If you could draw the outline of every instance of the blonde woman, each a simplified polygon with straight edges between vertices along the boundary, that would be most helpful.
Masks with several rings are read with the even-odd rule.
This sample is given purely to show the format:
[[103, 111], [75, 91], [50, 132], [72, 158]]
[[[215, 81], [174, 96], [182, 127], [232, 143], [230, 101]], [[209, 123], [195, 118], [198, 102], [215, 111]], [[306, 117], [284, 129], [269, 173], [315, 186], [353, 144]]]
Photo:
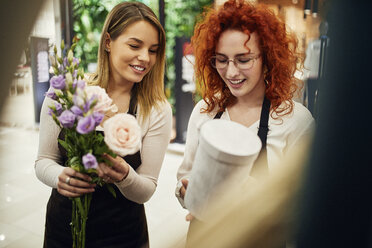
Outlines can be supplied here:
[[[142, 132], [142, 147], [136, 154], [117, 158], [107, 157], [114, 164], [111, 168], [104, 164], [99, 164], [98, 173], [105, 181], [113, 184], [117, 197], [113, 197], [105, 187], [97, 187], [88, 183], [90, 178], [75, 171], [68, 167], [64, 167], [65, 157], [62, 150], [57, 143], [57, 139], [60, 134], [60, 129], [47, 113], [51, 99], [46, 99], [42, 108], [40, 127], [40, 141], [38, 155], [35, 165], [36, 174], [39, 180], [52, 188], [52, 193], [47, 206], [44, 247], [71, 247], [72, 243], [70, 226], [71, 218], [71, 202], [69, 198], [92, 192], [93, 196], [87, 223], [86, 235], [86, 247], [148, 247], [148, 233], [145, 213], [143, 204], [150, 199], [156, 188], [157, 180], [170, 137], [171, 127], [171, 108], [165, 97], [163, 87], [165, 56], [165, 36], [163, 28], [152, 10], [144, 4], [136, 2], [124, 2], [114, 7], [107, 17], [103, 29], [99, 47], [97, 71], [89, 79], [89, 83], [103, 87], [121, 112], [135, 115], [140, 124]], [[106, 115], [104, 120], [110, 117]]]

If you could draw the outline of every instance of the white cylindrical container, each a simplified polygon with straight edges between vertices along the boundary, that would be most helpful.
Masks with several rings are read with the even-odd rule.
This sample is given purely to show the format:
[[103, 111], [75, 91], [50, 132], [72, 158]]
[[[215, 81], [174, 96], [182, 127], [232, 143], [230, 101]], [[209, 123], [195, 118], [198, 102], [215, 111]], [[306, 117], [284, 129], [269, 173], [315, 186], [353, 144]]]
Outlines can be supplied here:
[[207, 213], [213, 203], [213, 200], [219, 197], [223, 192], [219, 185], [229, 186], [224, 183], [227, 181], [237, 183], [241, 182], [249, 177], [249, 173], [255, 160], [256, 160], [262, 145], [260, 140], [256, 133], [253, 132], [246, 127], [236, 122], [220, 119], [214, 119], [203, 124], [200, 130], [199, 143], [189, 181], [185, 197], [185, 205], [192, 215], [200, 220], [204, 220]]

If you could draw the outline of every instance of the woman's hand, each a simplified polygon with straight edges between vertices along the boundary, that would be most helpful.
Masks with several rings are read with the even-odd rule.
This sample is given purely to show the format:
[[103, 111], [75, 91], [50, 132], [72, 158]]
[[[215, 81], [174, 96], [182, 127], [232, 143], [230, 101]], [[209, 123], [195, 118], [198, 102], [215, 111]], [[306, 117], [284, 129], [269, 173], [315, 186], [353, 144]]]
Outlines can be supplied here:
[[194, 216], [190, 213], [188, 213], [185, 218], [187, 222], [188, 221], [192, 221], [194, 218]]
[[182, 186], [180, 189], [180, 196], [183, 200], [184, 199], [186, 192], [188, 184], [188, 180], [187, 179], [183, 179], [181, 180]]
[[97, 168], [98, 176], [102, 178], [106, 183], [116, 183], [121, 181], [125, 179], [127, 176], [129, 172], [129, 166], [125, 160], [122, 157], [118, 156], [115, 158], [107, 154], [102, 155], [109, 161], [111, 162], [111, 166], [108, 165], [104, 163], [100, 163]]
[[65, 196], [68, 197], [77, 197], [82, 195], [85, 194], [94, 192], [96, 184], [91, 184], [92, 178], [87, 175], [80, 173], [69, 167], [66, 167], [59, 176], [58, 178], [59, 180], [57, 186], [57, 190], [60, 194]]
[[[181, 180], [182, 184], [182, 187], [180, 189], [180, 196], [183, 200], [184, 199], [186, 192], [188, 184], [188, 180], [187, 179], [183, 179]], [[188, 213], [186, 217], [186, 221], [192, 221], [190, 220], [194, 219], [194, 216], [190, 214], [192, 213]]]

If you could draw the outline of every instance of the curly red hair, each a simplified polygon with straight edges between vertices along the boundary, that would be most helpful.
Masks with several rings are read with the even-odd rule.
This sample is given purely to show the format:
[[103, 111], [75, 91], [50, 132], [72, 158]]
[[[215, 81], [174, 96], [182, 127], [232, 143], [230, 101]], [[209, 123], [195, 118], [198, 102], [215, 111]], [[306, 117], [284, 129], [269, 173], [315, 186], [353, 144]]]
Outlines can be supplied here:
[[[215, 49], [221, 33], [228, 29], [240, 30], [250, 36], [251, 33], [256, 32], [259, 37], [259, 44], [263, 61], [264, 74], [264, 78], [268, 84], [266, 90], [266, 96], [271, 102], [271, 108], [279, 117], [293, 112], [293, 103], [291, 100], [298, 87], [297, 80], [294, 76], [295, 71], [302, 60], [302, 56], [297, 52], [298, 42], [294, 34], [287, 32], [285, 23], [280, 20], [268, 7], [262, 4], [253, 5], [242, 0], [229, 0], [217, 9], [210, 8], [202, 14], [201, 19], [196, 25], [191, 42], [194, 51], [195, 59], [195, 73], [200, 93], [207, 104], [206, 112], [210, 112], [217, 107], [221, 112], [236, 100], [217, 72], [211, 65], [209, 60], [211, 56], [215, 55]], [[284, 102], [284, 108], [278, 108]]]

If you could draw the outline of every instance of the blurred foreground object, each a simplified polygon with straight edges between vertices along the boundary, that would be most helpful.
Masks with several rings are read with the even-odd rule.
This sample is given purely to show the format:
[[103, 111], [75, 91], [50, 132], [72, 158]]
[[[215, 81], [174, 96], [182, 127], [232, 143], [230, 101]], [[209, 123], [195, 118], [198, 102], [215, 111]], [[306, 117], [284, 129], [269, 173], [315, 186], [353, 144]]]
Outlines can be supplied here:
[[371, 197], [372, 179], [371, 161], [372, 133], [370, 125], [371, 95], [372, 87], [369, 72], [371, 68], [371, 31], [365, 24], [370, 22], [371, 1], [354, 1], [341, 0], [333, 1], [328, 16], [329, 30], [328, 34], [330, 41], [324, 71], [324, 77], [319, 85], [317, 129], [314, 139], [313, 150], [309, 164], [303, 191], [301, 195], [302, 203], [301, 209], [303, 213], [298, 223], [299, 231], [297, 239], [297, 247], [302, 248], [356, 247], [361, 248], [372, 247], [372, 208]]
[[[206, 247], [222, 248], [226, 247], [269, 248], [278, 248], [287, 241], [292, 239], [295, 221], [298, 214], [297, 202], [303, 176], [303, 172], [306, 161], [309, 141], [304, 139], [304, 142], [289, 153], [275, 172], [270, 174], [266, 177], [259, 180], [246, 181], [243, 185], [235, 183], [229, 188], [223, 189], [223, 196], [214, 202], [215, 208], [209, 214], [209, 219], [203, 224], [196, 223], [195, 228], [190, 239], [189, 247], [193, 247], [197, 248]], [[261, 159], [258, 164], [262, 163]]]
[[[40, 8], [44, 1], [45, 0], [22, 1], [24, 0], [2, 0], [0, 4], [0, 31], [2, 35], [0, 37], [0, 45], [2, 57], [0, 65], [0, 74], [2, 77], [1, 81], [0, 102], [0, 107], [1, 109], [4, 102], [9, 91], [8, 90], [21, 55], [23, 46], [26, 42], [27, 38], [39, 12]], [[28, 11], [21, 11], [26, 10]]]
[[238, 123], [220, 119], [216, 119], [204, 123], [201, 128], [198, 147], [187, 190], [185, 197], [185, 205], [192, 215], [201, 220], [205, 220], [213, 207], [213, 199], [222, 197], [225, 189], [231, 187], [230, 184], [242, 184], [248, 180], [251, 169], [261, 149], [261, 142], [258, 136], [249, 129]]

